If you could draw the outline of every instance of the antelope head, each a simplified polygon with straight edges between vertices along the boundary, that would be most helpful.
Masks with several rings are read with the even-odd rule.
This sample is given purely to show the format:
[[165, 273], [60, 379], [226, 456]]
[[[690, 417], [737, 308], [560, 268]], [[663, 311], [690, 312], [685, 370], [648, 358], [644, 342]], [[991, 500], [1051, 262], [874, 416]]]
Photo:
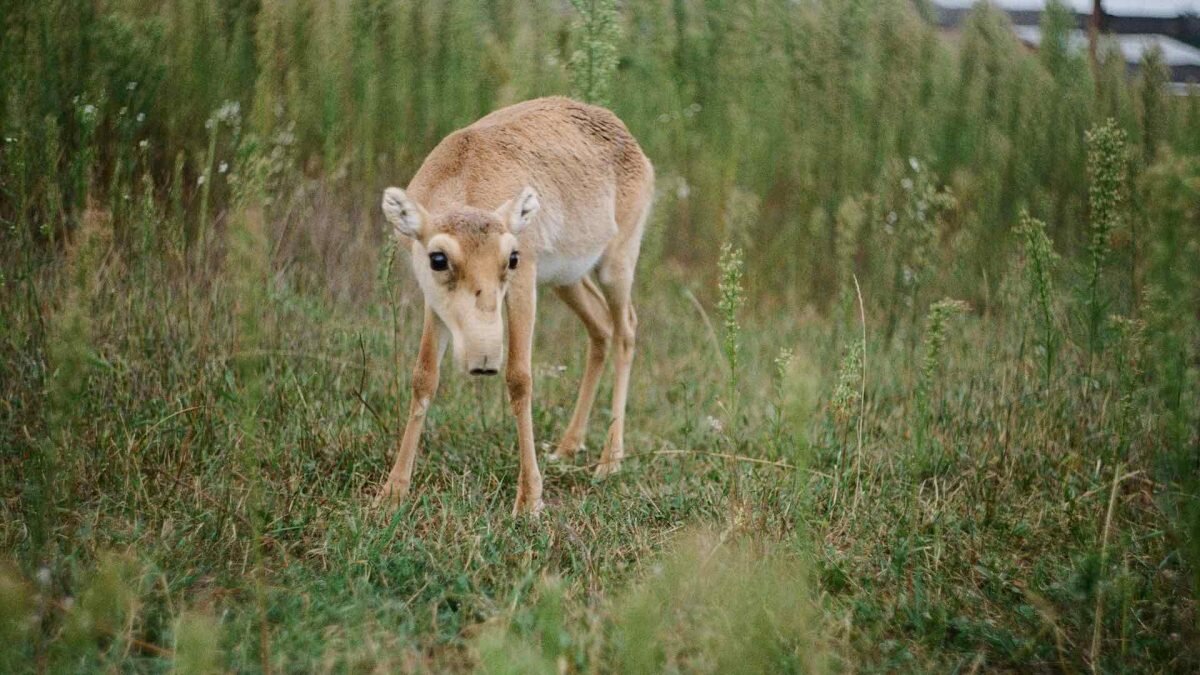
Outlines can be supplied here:
[[505, 344], [501, 311], [510, 281], [522, 261], [517, 236], [529, 223], [540, 206], [537, 194], [530, 186], [494, 211], [461, 206], [444, 213], [431, 214], [399, 188], [389, 187], [384, 191], [382, 209], [395, 235], [412, 239], [411, 249], [414, 272], [427, 304], [450, 334], [455, 361], [471, 375], [493, 375], [499, 372], [504, 360]]

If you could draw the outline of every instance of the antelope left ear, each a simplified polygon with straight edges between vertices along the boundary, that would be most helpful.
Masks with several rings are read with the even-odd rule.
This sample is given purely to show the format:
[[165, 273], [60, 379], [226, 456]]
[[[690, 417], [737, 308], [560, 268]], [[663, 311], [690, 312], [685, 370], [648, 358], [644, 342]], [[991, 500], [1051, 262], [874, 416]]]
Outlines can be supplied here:
[[516, 198], [507, 202], [498, 209], [497, 213], [506, 224], [511, 233], [518, 234], [527, 226], [540, 207], [540, 203], [537, 193], [532, 187], [526, 186]]
[[409, 198], [402, 189], [395, 187], [390, 187], [385, 190], [382, 201], [382, 209], [386, 218], [393, 226], [395, 235], [413, 238], [420, 238], [425, 219], [425, 211], [418, 203]]

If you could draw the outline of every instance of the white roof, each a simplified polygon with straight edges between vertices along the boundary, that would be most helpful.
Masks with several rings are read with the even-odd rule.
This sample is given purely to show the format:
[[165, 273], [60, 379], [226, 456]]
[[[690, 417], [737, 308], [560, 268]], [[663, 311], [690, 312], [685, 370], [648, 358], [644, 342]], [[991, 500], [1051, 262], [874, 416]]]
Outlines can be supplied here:
[[[1155, 45], [1161, 47], [1166, 65], [1170, 67], [1181, 66], [1200, 66], [1200, 50], [1168, 36], [1156, 34], [1112, 34], [1104, 36], [1104, 40], [1114, 42], [1121, 51], [1127, 63], [1140, 63], [1145, 52]], [[1014, 32], [1021, 41], [1028, 44], [1037, 45], [1041, 42], [1041, 29], [1035, 26], [1014, 26]], [[1084, 51], [1088, 44], [1087, 34], [1079, 30], [1071, 30], [1067, 36], [1070, 47]]]
[[[1184, 14], [1200, 14], [1200, 0], [1103, 0], [1103, 9], [1108, 14], [1118, 16], [1161, 17], [1174, 17]], [[1008, 11], [1036, 11], [1044, 9], [1048, 3], [1044, 0], [988, 0], [995, 6]], [[932, 0], [935, 6], [950, 9], [965, 9], [974, 6], [979, 0]], [[1063, 0], [1063, 4], [1078, 13], [1091, 14], [1093, 4], [1092, 0]]]

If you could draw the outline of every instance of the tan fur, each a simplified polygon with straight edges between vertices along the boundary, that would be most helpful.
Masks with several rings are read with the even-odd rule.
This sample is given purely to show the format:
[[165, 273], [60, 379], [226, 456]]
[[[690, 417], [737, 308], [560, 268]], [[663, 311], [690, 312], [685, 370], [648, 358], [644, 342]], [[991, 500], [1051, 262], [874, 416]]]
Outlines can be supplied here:
[[[424, 329], [413, 377], [413, 394], [408, 421], [380, 499], [399, 499], [406, 496], [425, 415], [437, 388], [441, 355], [451, 342], [459, 365], [474, 373], [497, 372], [504, 360], [500, 305], [507, 309], [507, 358], [505, 376], [518, 431], [520, 474], [514, 512], [538, 512], [542, 507], [542, 483], [533, 440], [531, 354], [538, 282], [546, 284], [582, 319], [589, 336], [587, 364], [574, 414], [553, 458], [570, 458], [582, 445], [591, 408], [610, 343], [614, 352], [613, 420], [595, 473], [601, 477], [619, 469], [623, 455], [624, 418], [637, 324], [631, 301], [633, 275], [653, 192], [654, 169], [622, 122], [608, 110], [559, 97], [531, 100], [496, 111], [447, 137], [432, 151], [406, 189], [388, 188], [382, 206], [397, 235], [407, 238], [415, 272], [426, 299]], [[430, 253], [445, 254], [451, 269], [441, 272], [432, 271]], [[516, 269], [508, 270], [509, 254], [515, 249], [521, 258]], [[598, 285], [588, 275], [595, 270]]]

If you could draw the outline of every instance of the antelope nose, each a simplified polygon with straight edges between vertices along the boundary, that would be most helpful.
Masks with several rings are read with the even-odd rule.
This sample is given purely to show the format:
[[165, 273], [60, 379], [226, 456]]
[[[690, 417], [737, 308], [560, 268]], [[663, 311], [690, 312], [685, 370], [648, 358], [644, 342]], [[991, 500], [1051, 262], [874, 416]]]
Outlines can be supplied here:
[[468, 372], [472, 375], [479, 376], [485, 376], [496, 375], [498, 372], [496, 359], [484, 355], [481, 359], [469, 364]]

